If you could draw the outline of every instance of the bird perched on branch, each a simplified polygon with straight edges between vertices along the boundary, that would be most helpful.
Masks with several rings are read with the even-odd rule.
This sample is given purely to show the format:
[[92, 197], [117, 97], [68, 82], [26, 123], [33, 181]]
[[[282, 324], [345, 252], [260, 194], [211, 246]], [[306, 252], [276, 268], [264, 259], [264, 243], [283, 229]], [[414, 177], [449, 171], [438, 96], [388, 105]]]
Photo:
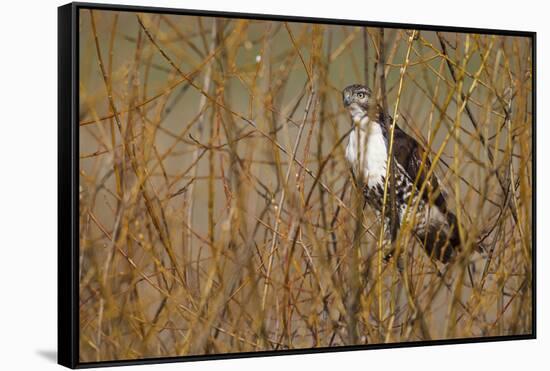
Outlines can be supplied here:
[[[397, 217], [395, 221], [399, 228], [409, 224], [413, 233], [422, 244], [427, 254], [445, 264], [455, 256], [460, 245], [456, 216], [449, 210], [435, 175], [429, 175], [431, 164], [422, 147], [395, 124], [393, 139], [393, 146], [395, 197], [395, 213]], [[386, 240], [393, 240], [392, 236], [387, 237], [390, 230], [390, 182], [388, 182], [385, 198], [384, 193], [391, 133], [388, 129], [392, 123], [392, 118], [383, 111], [373, 98], [371, 90], [365, 85], [354, 84], [343, 89], [343, 102], [351, 117], [353, 128], [349, 134], [346, 152], [346, 158], [356, 179], [363, 185], [363, 192], [366, 201], [380, 217], [384, 198], [386, 201], [384, 217]]]

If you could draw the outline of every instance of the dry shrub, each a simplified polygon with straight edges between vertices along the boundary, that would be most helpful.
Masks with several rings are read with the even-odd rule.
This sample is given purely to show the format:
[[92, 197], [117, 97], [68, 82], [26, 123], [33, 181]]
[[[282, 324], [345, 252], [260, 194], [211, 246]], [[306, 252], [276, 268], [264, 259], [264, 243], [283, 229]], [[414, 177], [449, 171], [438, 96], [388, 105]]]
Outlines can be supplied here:
[[[372, 28], [123, 12], [82, 10], [80, 22], [80, 359], [90, 361], [319, 347], [532, 333], [532, 46], [529, 38], [521, 37], [391, 29]], [[401, 274], [393, 261], [384, 264], [378, 242], [380, 225], [355, 186], [343, 155], [351, 122], [341, 103], [341, 90], [350, 83], [379, 84], [383, 78], [388, 112], [397, 114], [397, 123], [430, 150], [433, 167], [462, 226], [464, 252], [456, 262], [445, 267], [428, 258], [405, 224], [401, 227], [397, 242], [405, 268]], [[471, 250], [480, 239], [487, 252], [482, 255]]]

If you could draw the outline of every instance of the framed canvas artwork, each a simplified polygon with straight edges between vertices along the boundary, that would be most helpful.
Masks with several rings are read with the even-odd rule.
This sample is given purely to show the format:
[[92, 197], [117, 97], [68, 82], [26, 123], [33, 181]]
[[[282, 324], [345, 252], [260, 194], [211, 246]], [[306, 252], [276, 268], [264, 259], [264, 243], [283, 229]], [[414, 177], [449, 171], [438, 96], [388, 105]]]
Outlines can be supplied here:
[[532, 32], [188, 10], [81, 3], [72, 3], [59, 8], [59, 215], [59, 336], [59, 362], [70, 368], [474, 342], [535, 338], [535, 151], [536, 35]]

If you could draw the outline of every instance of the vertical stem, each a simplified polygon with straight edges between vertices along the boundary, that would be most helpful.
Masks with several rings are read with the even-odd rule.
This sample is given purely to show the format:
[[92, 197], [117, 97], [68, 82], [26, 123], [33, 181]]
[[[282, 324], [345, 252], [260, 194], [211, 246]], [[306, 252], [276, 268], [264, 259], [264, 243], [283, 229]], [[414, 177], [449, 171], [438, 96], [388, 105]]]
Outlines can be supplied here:
[[363, 39], [364, 59], [364, 82], [368, 87], [369, 83], [369, 71], [368, 52], [369, 49], [368, 44], [368, 36], [369, 38], [368, 32], [368, 28], [364, 26], [363, 31]]
[[[187, 203], [189, 205], [187, 211], [187, 226], [191, 227], [192, 226], [195, 196], [193, 198], [194, 188], [194, 181], [189, 184], [187, 195], [188, 200]], [[207, 103], [207, 99], [205, 95], [201, 95], [198, 111], [202, 114], [201, 115], [198, 120], [197, 125], [199, 133], [199, 141], [201, 139], [204, 128], [204, 120], [206, 111], [205, 107]], [[203, 90], [207, 92], [210, 90], [212, 71], [212, 60], [207, 65], [203, 80]], [[208, 55], [210, 55], [216, 46], [216, 41], [217, 23], [212, 21], [211, 42], [209, 46]], [[188, 232], [186, 245], [187, 251], [191, 252], [193, 235]], [[199, 155], [200, 149], [198, 146], [193, 153], [193, 155], [191, 163], [195, 163]], [[191, 175], [191, 179], [195, 178], [199, 167], [196, 164], [193, 169], [193, 174]], [[197, 273], [201, 271], [198, 266], [197, 267]], [[197, 259], [197, 265], [198, 265], [201, 259]]]

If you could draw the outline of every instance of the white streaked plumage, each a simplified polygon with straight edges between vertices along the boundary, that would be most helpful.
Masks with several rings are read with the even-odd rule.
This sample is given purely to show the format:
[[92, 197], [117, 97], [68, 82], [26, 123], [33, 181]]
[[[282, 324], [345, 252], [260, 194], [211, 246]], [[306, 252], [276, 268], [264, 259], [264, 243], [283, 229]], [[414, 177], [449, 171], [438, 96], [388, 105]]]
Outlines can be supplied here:
[[346, 158], [357, 177], [361, 176], [364, 183], [369, 187], [373, 187], [382, 182], [386, 174], [387, 152], [386, 143], [379, 123], [370, 121], [367, 116], [363, 116], [355, 126], [348, 137], [348, 143], [346, 149]]

